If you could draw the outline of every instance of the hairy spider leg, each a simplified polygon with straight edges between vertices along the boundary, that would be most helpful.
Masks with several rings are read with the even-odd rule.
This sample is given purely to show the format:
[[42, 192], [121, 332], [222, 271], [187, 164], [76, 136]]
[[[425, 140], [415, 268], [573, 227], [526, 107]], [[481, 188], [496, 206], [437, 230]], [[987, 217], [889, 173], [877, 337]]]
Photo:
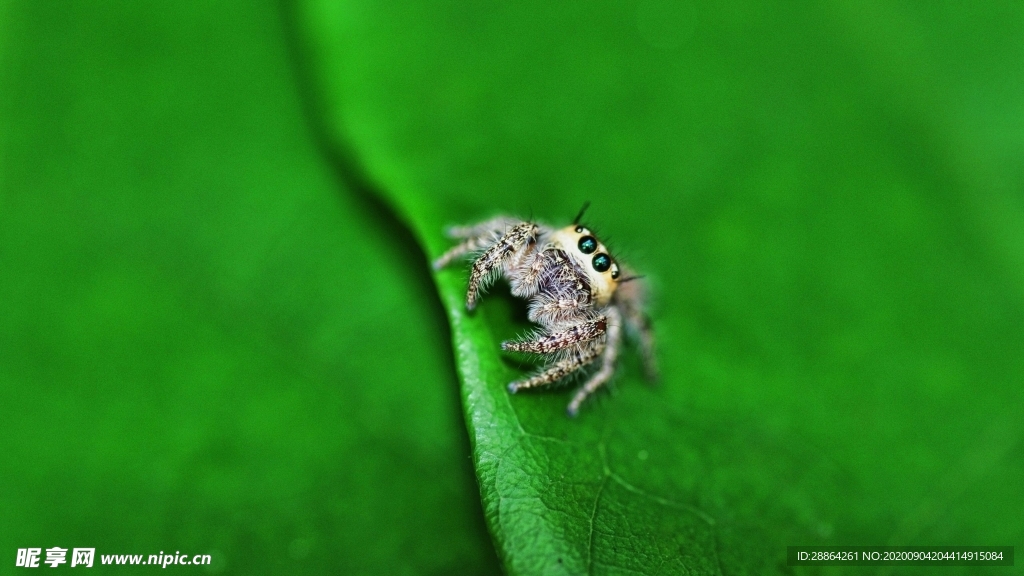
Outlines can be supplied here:
[[503, 350], [510, 351], [546, 354], [565, 349], [574, 345], [592, 340], [605, 334], [608, 323], [606, 316], [602, 316], [596, 319], [579, 323], [564, 330], [553, 332], [535, 340], [519, 341], [504, 341], [501, 346]]
[[446, 231], [447, 236], [451, 238], [462, 239], [492, 235], [496, 238], [507, 233], [510, 228], [523, 221], [505, 216], [500, 216], [477, 224], [466, 226], [455, 226], [449, 227]]
[[624, 317], [625, 323], [632, 333], [635, 333], [645, 375], [648, 380], [656, 380], [658, 376], [658, 371], [655, 352], [655, 342], [650, 318], [644, 311], [644, 297], [642, 285], [637, 282], [624, 285], [620, 285], [615, 295], [615, 299], [618, 303]]
[[602, 357], [601, 367], [590, 378], [583, 386], [579, 388], [567, 408], [569, 416], [575, 417], [582, 403], [592, 394], [608, 381], [615, 371], [615, 365], [621, 342], [621, 314], [616, 306], [610, 306], [606, 312], [608, 319], [607, 335]]
[[472, 265], [466, 299], [466, 306], [469, 311], [475, 308], [479, 292], [492, 279], [494, 270], [500, 271], [499, 267], [509, 256], [536, 239], [538, 228], [535, 224], [528, 222], [522, 222], [511, 229], [494, 244], [483, 253]]
[[451, 226], [446, 231], [446, 235], [451, 238], [463, 239], [463, 241], [450, 249], [433, 261], [432, 266], [434, 270], [439, 270], [447, 266], [452, 262], [470, 253], [476, 252], [495, 243], [513, 227], [519, 221], [506, 217], [497, 217], [481, 223], [469, 226]]
[[510, 382], [507, 388], [510, 393], [515, 393], [519, 390], [541, 386], [555, 382], [582, 368], [596, 359], [604, 349], [605, 343], [598, 344], [557, 362], [550, 367], [535, 375], [524, 380]]
[[589, 296], [571, 294], [551, 296], [538, 294], [529, 304], [528, 317], [531, 321], [548, 325], [562, 325], [571, 322], [582, 314], [590, 307]]
[[632, 321], [628, 321], [634, 328], [637, 334], [638, 340], [637, 344], [641, 356], [641, 360], [646, 379], [653, 381], [659, 379], [659, 373], [656, 361], [654, 337], [649, 317], [645, 314], [638, 314]]
[[453, 261], [462, 257], [470, 253], [477, 251], [492, 243], [486, 236], [477, 236], [470, 238], [451, 248], [435, 260], [432, 264], [433, 270], [439, 270], [447, 266]]

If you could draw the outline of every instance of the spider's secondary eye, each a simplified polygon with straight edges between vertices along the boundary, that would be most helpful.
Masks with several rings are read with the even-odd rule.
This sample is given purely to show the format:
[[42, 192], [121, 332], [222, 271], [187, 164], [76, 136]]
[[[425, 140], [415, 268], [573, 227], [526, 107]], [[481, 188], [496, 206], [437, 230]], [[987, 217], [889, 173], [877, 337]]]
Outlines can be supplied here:
[[610, 268], [611, 264], [611, 258], [606, 254], [602, 253], [598, 253], [593, 257], [592, 262], [593, 267], [596, 271], [601, 272], [605, 272]]
[[620, 271], [617, 265], [612, 267], [611, 275], [612, 279], [617, 279], [620, 275]]
[[591, 236], [583, 236], [579, 241], [578, 246], [581, 252], [585, 254], [589, 254], [594, 252], [597, 248], [597, 242], [595, 238]]
[[582, 233], [584, 229], [583, 226], [576, 226], [575, 228], [575, 232], [580, 233]]

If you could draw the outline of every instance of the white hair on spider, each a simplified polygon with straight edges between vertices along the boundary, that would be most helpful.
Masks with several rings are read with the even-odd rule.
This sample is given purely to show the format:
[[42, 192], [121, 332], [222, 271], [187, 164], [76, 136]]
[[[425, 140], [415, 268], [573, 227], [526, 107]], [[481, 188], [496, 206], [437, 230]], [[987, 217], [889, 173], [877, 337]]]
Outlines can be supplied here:
[[549, 359], [544, 367], [530, 378], [509, 383], [509, 392], [552, 384], [595, 364], [599, 367], [577, 391], [567, 409], [569, 415], [575, 416], [583, 402], [606, 383], [614, 374], [622, 340], [623, 327], [636, 335], [648, 378], [656, 377], [652, 332], [644, 308], [644, 290], [638, 276], [624, 276], [626, 270], [610, 255], [608, 250], [580, 220], [590, 203], [586, 203], [571, 225], [556, 229], [541, 223], [502, 216], [474, 225], [451, 227], [447, 234], [462, 241], [433, 262], [434, 270], [440, 269], [461, 258], [473, 257], [466, 300], [467, 310], [474, 310], [480, 293], [501, 276], [508, 280], [512, 295], [529, 300], [528, 317], [541, 328], [527, 339], [503, 342], [502, 350], [537, 354]]

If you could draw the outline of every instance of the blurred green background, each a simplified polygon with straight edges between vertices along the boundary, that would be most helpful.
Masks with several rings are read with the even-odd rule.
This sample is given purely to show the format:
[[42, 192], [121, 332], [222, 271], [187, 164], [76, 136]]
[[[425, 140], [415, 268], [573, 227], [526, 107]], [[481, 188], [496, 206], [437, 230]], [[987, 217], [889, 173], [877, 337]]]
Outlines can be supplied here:
[[[98, 554], [212, 553], [212, 571], [230, 574], [363, 573], [496, 573], [493, 549], [484, 526], [460, 411], [446, 324], [412, 238], [383, 209], [350, 190], [318, 147], [303, 112], [279, 4], [185, 3], [161, 7], [133, 3], [23, 4], [5, 4], [2, 17], [2, 168], [0, 184], [0, 574], [12, 573], [18, 547], [96, 547]], [[152, 573], [148, 567], [108, 569], [110, 573]], [[172, 571], [204, 572], [203, 568], [168, 567]]]
[[[786, 544], [1024, 545], [1024, 36], [1024, 3], [698, 4], [670, 2], [472, 4], [439, 0], [409, 4], [310, 0], [298, 3], [137, 5], [129, 3], [0, 3], [0, 438], [0, 573], [12, 571], [17, 547], [95, 546], [98, 553], [212, 552], [215, 572], [472, 574], [509, 573], [813, 573], [784, 566]], [[501, 358], [496, 343], [525, 329], [519, 304], [498, 288], [473, 317], [461, 312], [464, 276], [458, 268], [437, 275], [440, 305], [425, 262], [446, 248], [442, 227], [504, 212], [564, 223], [586, 199], [595, 203], [587, 218], [621, 257], [649, 276], [663, 375], [659, 386], [644, 385], [629, 353], [612, 391], [586, 406], [579, 420], [565, 419], [566, 390], [507, 397], [503, 384], [530, 368]]]

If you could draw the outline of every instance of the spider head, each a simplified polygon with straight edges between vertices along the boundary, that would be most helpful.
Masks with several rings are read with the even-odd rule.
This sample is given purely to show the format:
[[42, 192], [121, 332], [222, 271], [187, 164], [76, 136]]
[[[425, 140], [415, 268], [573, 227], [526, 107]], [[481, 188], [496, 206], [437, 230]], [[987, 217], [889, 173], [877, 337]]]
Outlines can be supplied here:
[[593, 301], [599, 305], [606, 305], [611, 299], [618, 285], [620, 276], [620, 268], [613, 258], [609, 255], [607, 249], [586, 227], [579, 224], [574, 224], [554, 232], [552, 239], [553, 244], [574, 258], [588, 276]]

